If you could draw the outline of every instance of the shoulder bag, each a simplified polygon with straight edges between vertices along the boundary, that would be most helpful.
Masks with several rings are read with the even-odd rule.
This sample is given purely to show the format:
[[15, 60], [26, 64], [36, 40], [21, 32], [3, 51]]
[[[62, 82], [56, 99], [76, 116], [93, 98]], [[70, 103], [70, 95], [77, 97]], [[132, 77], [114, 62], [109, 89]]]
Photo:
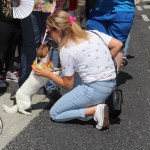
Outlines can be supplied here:
[[[117, 118], [121, 113], [122, 109], [123, 99], [122, 90], [118, 88], [118, 81], [117, 83], [118, 78], [117, 65], [113, 57], [112, 58], [112, 59], [114, 63], [116, 75], [116, 85], [113, 91], [110, 95], [106, 100], [105, 103], [108, 105], [109, 109], [109, 116], [112, 118]], [[107, 45], [100, 35], [93, 31], [90, 32], [94, 33], [99, 36], [106, 46], [108, 47]]]

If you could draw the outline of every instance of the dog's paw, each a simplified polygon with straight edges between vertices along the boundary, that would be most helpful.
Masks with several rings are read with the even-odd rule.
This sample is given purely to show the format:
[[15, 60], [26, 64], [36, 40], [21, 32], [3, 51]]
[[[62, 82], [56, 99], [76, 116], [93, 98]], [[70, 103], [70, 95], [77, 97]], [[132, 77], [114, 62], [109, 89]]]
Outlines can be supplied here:
[[27, 116], [31, 116], [33, 114], [28, 112], [26, 114]]
[[56, 75], [59, 76], [61, 73], [61, 71], [56, 71], [52, 73]]
[[54, 68], [55, 71], [53, 73], [58, 76], [62, 73], [60, 68]]
[[19, 112], [25, 115], [30, 116], [33, 114], [24, 110], [19, 110]]

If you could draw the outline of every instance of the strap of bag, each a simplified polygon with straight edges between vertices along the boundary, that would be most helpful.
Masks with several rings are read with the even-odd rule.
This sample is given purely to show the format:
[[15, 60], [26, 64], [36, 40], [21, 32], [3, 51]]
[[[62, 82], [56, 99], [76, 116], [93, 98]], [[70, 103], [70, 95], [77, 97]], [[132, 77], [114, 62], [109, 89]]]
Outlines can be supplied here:
[[[118, 89], [118, 84], [117, 79], [118, 77], [117, 64], [113, 56], [112, 55], [112, 59], [114, 63], [116, 76], [116, 89]], [[108, 48], [109, 50], [109, 48], [102, 37], [98, 34], [92, 30], [89, 31], [93, 33], [94, 33], [98, 36], [100, 37], [100, 38], [103, 42]], [[111, 54], [111, 53], [110, 52], [110, 54]]]

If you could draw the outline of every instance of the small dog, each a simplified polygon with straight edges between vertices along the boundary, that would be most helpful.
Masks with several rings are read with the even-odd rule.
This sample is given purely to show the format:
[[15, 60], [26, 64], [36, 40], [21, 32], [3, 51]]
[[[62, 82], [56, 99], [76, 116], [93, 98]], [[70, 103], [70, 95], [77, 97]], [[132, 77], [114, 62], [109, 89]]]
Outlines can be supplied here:
[[[31, 104], [31, 98], [33, 94], [37, 93], [39, 89], [45, 85], [48, 81], [49, 79], [44, 77], [35, 75], [33, 71], [31, 71], [30, 76], [28, 78], [21, 87], [17, 90], [16, 95], [16, 104], [12, 107], [11, 108], [5, 105], [3, 105], [4, 111], [8, 113], [15, 113], [19, 111], [21, 113], [25, 115], [31, 115], [31, 113], [26, 111], [26, 110], [30, 108]], [[49, 53], [52, 48], [52, 46], [48, 44], [44, 45], [41, 45], [38, 50], [37, 53], [37, 55], [36, 62], [39, 67], [41, 64], [45, 64], [49, 63], [50, 59]], [[59, 75], [60, 73], [60, 72], [57, 68], [55, 72], [52, 72], [56, 75]]]

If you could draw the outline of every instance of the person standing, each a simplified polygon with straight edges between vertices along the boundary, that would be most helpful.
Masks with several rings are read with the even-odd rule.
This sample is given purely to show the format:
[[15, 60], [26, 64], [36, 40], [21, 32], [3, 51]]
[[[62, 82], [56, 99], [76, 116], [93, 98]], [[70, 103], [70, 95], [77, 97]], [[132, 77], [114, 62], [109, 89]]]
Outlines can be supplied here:
[[[10, 10], [11, 1], [5, 0], [0, 0], [0, 36], [0, 87], [7, 87], [6, 80], [5, 82], [6, 76], [6, 72], [9, 71], [13, 74], [13, 69], [12, 71], [14, 61], [11, 61], [15, 55], [15, 51], [20, 39], [21, 33], [21, 29], [20, 20], [18, 19], [13, 19], [13, 17], [11, 16], [9, 16]], [[5, 63], [5, 73], [3, 73], [3, 69]]]
[[[123, 54], [123, 48], [128, 37], [128, 35], [132, 27], [134, 17], [135, 13], [135, 7], [134, 0], [95, 0], [92, 5], [93, 5], [88, 11], [88, 16], [87, 27], [90, 31], [91, 30], [95, 29], [99, 31], [107, 34], [113, 37], [118, 39], [118, 40], [122, 41], [123, 45], [123, 46], [120, 50], [117, 57], [116, 56], [116, 60], [118, 67], [119, 68], [122, 62]], [[91, 0], [87, 0], [87, 3], [91, 2], [89, 1]]]
[[85, 8], [86, 0], [77, 0], [77, 8], [75, 12], [75, 15], [77, 19], [77, 22], [82, 26], [83, 25], [83, 21], [85, 17], [85, 12], [86, 6]]
[[[36, 57], [36, 51], [38, 48], [42, 43], [45, 31], [46, 31], [46, 20], [47, 18], [50, 14], [53, 7], [53, 5], [48, 1], [50, 0], [35, 0], [34, 3], [34, 8], [31, 14], [27, 17], [21, 20], [22, 36], [21, 56], [20, 73], [17, 89], [22, 86], [22, 85], [26, 80], [29, 76], [32, 69], [31, 66]], [[10, 99], [14, 100], [15, 98], [15, 96], [16, 90], [11, 93]], [[57, 86], [58, 85], [52, 84], [53, 88], [51, 89], [58, 89]], [[59, 92], [54, 91], [55, 95], [57, 94], [61, 95], [60, 94]], [[58, 64], [57, 59], [53, 60], [56, 61], [55, 64]], [[45, 41], [46, 42], [48, 39], [45, 40]], [[53, 92], [52, 94], [54, 95]]]

